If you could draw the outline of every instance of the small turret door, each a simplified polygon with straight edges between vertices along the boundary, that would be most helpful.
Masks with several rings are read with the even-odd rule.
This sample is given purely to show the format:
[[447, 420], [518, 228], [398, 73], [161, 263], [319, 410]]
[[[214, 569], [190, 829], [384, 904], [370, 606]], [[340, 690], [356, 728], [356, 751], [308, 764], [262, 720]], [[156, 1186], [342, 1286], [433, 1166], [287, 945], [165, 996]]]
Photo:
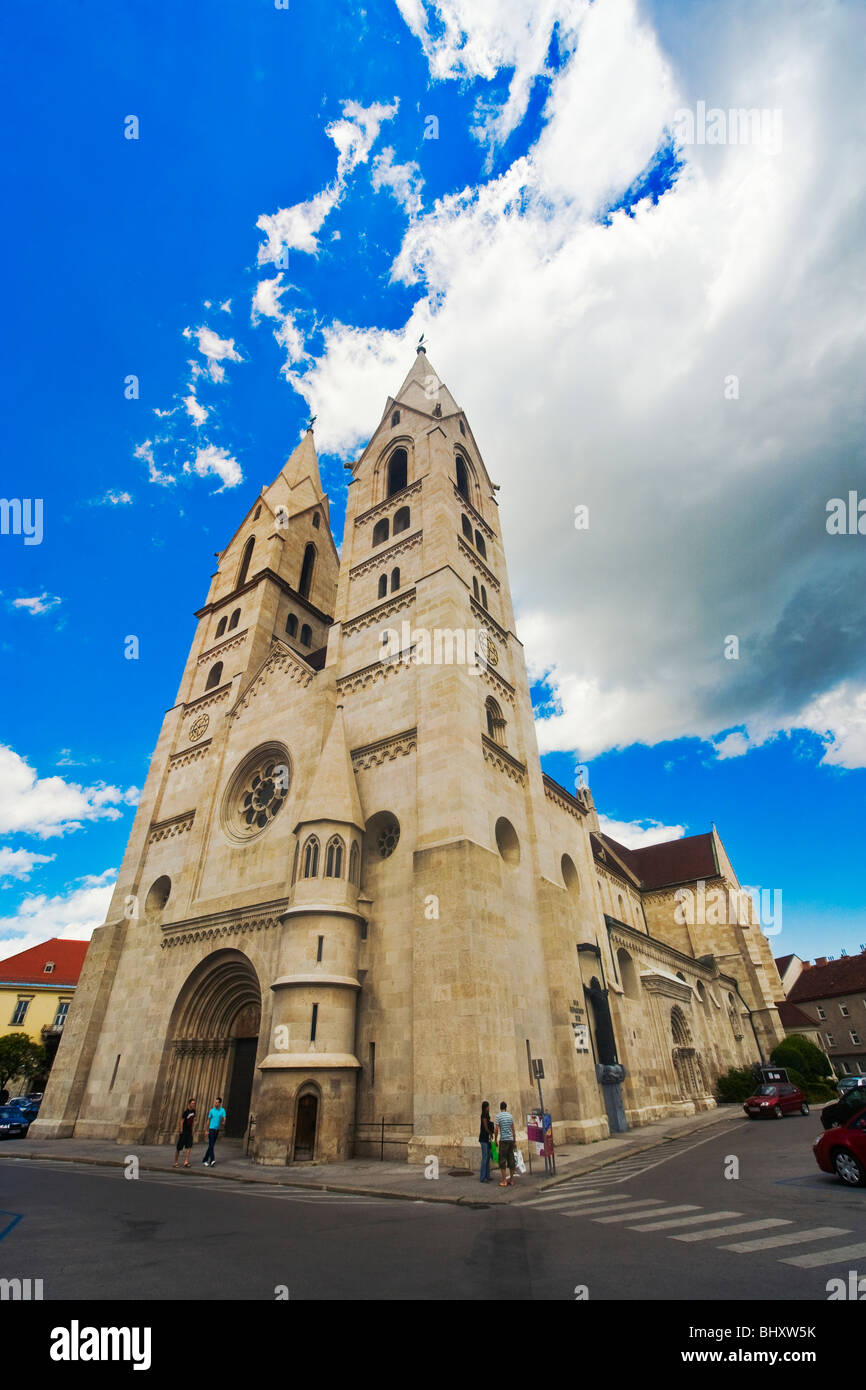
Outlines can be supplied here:
[[294, 1161], [310, 1161], [314, 1158], [317, 1122], [318, 1098], [312, 1094], [306, 1094], [301, 1097], [298, 1103], [295, 1134], [294, 1155]]

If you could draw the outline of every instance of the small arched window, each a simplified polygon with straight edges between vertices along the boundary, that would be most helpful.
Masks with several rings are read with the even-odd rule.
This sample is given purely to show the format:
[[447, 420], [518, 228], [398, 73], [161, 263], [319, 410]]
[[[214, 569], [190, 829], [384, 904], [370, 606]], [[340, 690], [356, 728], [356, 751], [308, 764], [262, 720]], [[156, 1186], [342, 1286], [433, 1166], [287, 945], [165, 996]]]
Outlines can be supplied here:
[[377, 522], [374, 527], [372, 543], [374, 547], [381, 545], [389, 539], [389, 520], [385, 518]]
[[399, 410], [395, 410], [392, 414], [391, 421], [391, 426], [393, 427], [399, 424], [401, 416]]
[[316, 548], [311, 542], [305, 547], [299, 584], [299, 594], [305, 598], [309, 597], [313, 575], [316, 553]]
[[393, 521], [393, 534], [396, 536], [409, 528], [410, 522], [410, 509], [407, 507], [401, 507], [395, 514]]
[[230, 631], [237, 627], [240, 617], [241, 610], [238, 608], [233, 611], [229, 620], [228, 629]]
[[226, 628], [227, 621], [227, 617], [223, 616], [219, 621], [216, 628], [216, 636], [219, 637], [223, 634]]
[[502, 715], [499, 705], [492, 697], [488, 697], [485, 703], [488, 735], [490, 739], [503, 746], [505, 745], [505, 736], [506, 722]]
[[467, 500], [469, 500], [469, 490], [468, 471], [464, 459], [458, 454], [456, 458], [456, 477], [458, 492]]
[[484, 538], [479, 530], [476, 528], [475, 535], [475, 544], [478, 551], [482, 557], [486, 558], [486, 547]]
[[466, 431], [464, 423], [462, 419], [459, 419], [459, 425], [460, 433], [465, 436]]
[[312, 523], [315, 529], [320, 529], [320, 514], [317, 512], [313, 514]]
[[388, 585], [387, 575], [383, 575], [379, 578], [378, 585], [378, 598], [384, 598], [387, 594], [387, 583]]
[[294, 614], [290, 614], [287, 619], [286, 626], [286, 632], [290, 637], [295, 638], [298, 632], [298, 617]]
[[241, 587], [246, 581], [249, 569], [255, 541], [254, 537], [250, 537], [246, 543], [243, 552], [237, 580], [236, 587]]
[[325, 869], [325, 876], [332, 878], [341, 878], [344, 853], [344, 844], [341, 838], [335, 834], [329, 841], [326, 848]]
[[473, 539], [473, 530], [470, 522], [468, 518], [465, 514], [461, 514], [461, 522], [463, 535], [472, 543]]
[[405, 449], [398, 449], [392, 455], [388, 464], [388, 480], [387, 495], [391, 496], [405, 489], [407, 482], [408, 456]]
[[477, 602], [480, 598], [479, 582], [476, 576], [473, 576], [473, 593], [474, 597]]
[[359, 881], [359, 870], [360, 856], [358, 842], [354, 841], [351, 848], [349, 859], [349, 870], [348, 877], [350, 883], [357, 885]]
[[400, 585], [400, 571], [398, 567], [396, 567], [392, 570], [390, 583], [391, 591], [393, 592], [399, 589]]
[[311, 836], [307, 841], [304, 848], [303, 857], [303, 878], [309, 878], [317, 877], [318, 872], [319, 844], [318, 840], [315, 836]]
[[219, 685], [222, 676], [223, 662], [217, 662], [210, 670], [206, 683], [205, 690], [209, 690]]
[[487, 595], [485, 586], [483, 584], [480, 586], [481, 594], [481, 602], [484, 609], [487, 610], [488, 606]]
[[302, 646], [310, 647], [312, 642], [312, 634], [310, 625], [305, 624], [301, 627], [300, 636], [300, 642]]
[[256, 508], [253, 519], [254, 521], [260, 518], [261, 512], [261, 505], [259, 504]]

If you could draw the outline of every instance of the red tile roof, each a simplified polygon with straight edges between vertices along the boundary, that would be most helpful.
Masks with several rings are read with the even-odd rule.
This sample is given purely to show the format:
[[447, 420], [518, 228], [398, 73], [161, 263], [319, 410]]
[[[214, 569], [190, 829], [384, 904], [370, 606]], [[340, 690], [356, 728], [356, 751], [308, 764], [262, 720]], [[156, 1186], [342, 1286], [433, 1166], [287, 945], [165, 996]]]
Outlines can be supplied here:
[[[67, 987], [77, 984], [90, 941], [52, 938], [47, 941], [11, 956], [0, 961], [0, 983], [61, 985]], [[54, 962], [54, 971], [46, 975], [44, 969], [45, 963]]]
[[777, 967], [780, 977], [783, 976], [785, 971], [790, 963], [795, 958], [793, 953], [775, 959], [775, 963]]
[[799, 1008], [788, 1000], [776, 1004], [781, 1023], [787, 1029], [791, 1029], [808, 1027], [814, 1030], [818, 1029], [818, 1024], [807, 1015]]
[[691, 836], [634, 850], [626, 848], [608, 836], [600, 833], [597, 838], [611, 849], [640, 880], [642, 890], [647, 891], [671, 885], [715, 877], [719, 872], [715, 856], [712, 833]]
[[866, 951], [855, 956], [845, 957], [819, 965], [815, 964], [803, 970], [789, 991], [788, 998], [790, 1002], [808, 1001], [866, 991]]

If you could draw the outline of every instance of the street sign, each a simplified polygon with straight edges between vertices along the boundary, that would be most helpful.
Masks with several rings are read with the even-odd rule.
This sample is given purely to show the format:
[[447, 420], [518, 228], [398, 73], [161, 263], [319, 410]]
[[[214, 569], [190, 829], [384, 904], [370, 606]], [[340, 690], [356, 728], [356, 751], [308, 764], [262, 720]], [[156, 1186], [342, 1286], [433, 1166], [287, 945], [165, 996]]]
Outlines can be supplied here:
[[545, 1076], [543, 1063], [543, 1059], [533, 1059], [533, 1073], [536, 1080], [543, 1080]]

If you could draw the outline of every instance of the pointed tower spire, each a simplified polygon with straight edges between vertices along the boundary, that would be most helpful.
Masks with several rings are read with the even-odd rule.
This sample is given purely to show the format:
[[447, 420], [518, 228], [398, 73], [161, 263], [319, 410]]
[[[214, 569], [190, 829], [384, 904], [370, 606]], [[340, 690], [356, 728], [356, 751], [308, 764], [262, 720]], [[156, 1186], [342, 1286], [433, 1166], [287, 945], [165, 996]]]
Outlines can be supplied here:
[[328, 821], [352, 825], [363, 832], [365, 825], [344, 726], [342, 705], [338, 705], [328, 734], [325, 740], [312, 783], [299, 817], [298, 825], [318, 821]]
[[310, 480], [317, 499], [321, 498], [323, 492], [312, 428], [310, 424], [282, 469], [282, 473], [291, 489], [299, 487], [306, 479]]
[[416, 357], [400, 389], [394, 398], [395, 402], [420, 411], [432, 416], [448, 415], [459, 412], [459, 408], [449, 390], [444, 384], [427, 356], [426, 349], [422, 344], [416, 350]]

